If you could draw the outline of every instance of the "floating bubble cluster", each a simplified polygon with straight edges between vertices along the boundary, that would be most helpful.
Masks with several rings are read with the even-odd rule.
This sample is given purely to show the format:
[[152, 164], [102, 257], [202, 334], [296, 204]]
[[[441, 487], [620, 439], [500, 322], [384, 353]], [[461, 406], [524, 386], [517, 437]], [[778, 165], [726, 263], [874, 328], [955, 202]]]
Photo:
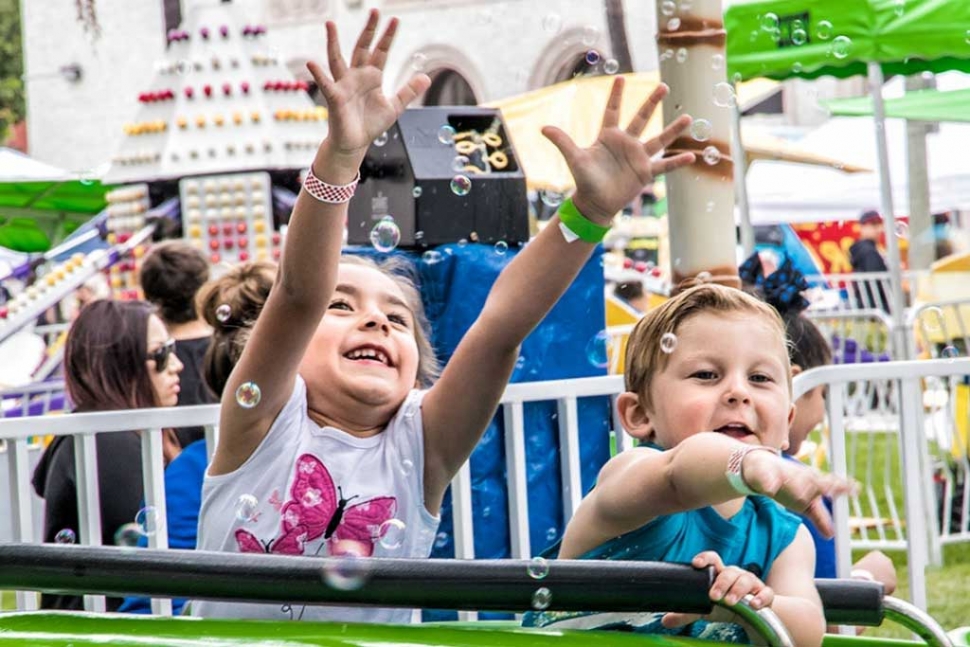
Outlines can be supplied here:
[[236, 389], [235, 398], [238, 405], [246, 409], [251, 409], [257, 406], [261, 399], [261, 391], [258, 385], [254, 382], [245, 382]]
[[471, 181], [466, 175], [457, 175], [451, 180], [450, 185], [451, 190], [455, 195], [462, 196], [466, 196], [471, 191], [472, 185]]
[[545, 578], [549, 572], [549, 565], [546, 559], [542, 557], [534, 557], [530, 562], [528, 568], [528, 573], [531, 578], [538, 580]]
[[399, 227], [391, 216], [384, 216], [373, 228], [370, 233], [369, 239], [374, 249], [380, 252], [385, 253], [392, 251], [400, 244], [401, 232]]

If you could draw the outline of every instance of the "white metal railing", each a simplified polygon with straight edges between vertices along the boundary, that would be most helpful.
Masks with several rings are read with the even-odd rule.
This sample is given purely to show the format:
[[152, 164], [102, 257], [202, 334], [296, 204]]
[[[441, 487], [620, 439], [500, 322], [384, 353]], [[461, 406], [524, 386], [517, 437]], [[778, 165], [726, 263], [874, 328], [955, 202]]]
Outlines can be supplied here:
[[[78, 414], [0, 420], [0, 438], [8, 440], [7, 461], [14, 541], [39, 541], [33, 530], [28, 439], [40, 432], [53, 435], [74, 435], [78, 443], [77, 462], [81, 544], [101, 544], [94, 435], [141, 428], [146, 506], [153, 506], [161, 520], [166, 518], [162, 468], [161, 427], [205, 426], [209, 448], [214, 447], [219, 405]], [[892, 546], [908, 549], [914, 602], [926, 607], [922, 575], [931, 548], [930, 533], [936, 538], [934, 493], [927, 487], [931, 478], [926, 450], [928, 443], [919, 421], [922, 410], [921, 379], [970, 376], [970, 359], [944, 360], [832, 366], [809, 370], [794, 378], [796, 397], [821, 384], [829, 387], [828, 409], [831, 433], [827, 448], [831, 470], [856, 477], [846, 458], [848, 445], [844, 420], [844, 395], [854, 384], [870, 380], [896, 380], [900, 400], [902, 423], [897, 425], [905, 492], [926, 495], [905, 498], [905, 522], [897, 524], [902, 539]], [[622, 375], [508, 385], [502, 399], [507, 463], [509, 522], [513, 557], [529, 557], [534, 551], [529, 542], [529, 523], [524, 433], [524, 405], [531, 402], [555, 401], [557, 406], [564, 518], [568, 521], [581, 499], [578, 399], [588, 397], [615, 396], [623, 391]], [[455, 550], [457, 558], [475, 558], [470, 471], [466, 462], [452, 483]], [[874, 545], [850, 537], [848, 500], [835, 503], [840, 573], [846, 573], [849, 549], [854, 546]], [[167, 536], [162, 523], [158, 532], [148, 537], [150, 547], [167, 548]], [[36, 595], [18, 592], [18, 608], [36, 609]], [[169, 601], [153, 600], [154, 612], [169, 612]], [[92, 609], [103, 608], [103, 598], [90, 598], [86, 605]], [[632, 446], [632, 440], [622, 433], [621, 451]], [[613, 429], [620, 429], [613, 406]], [[901, 473], [895, 471], [889, 480], [895, 483]]]
[[833, 473], [855, 477], [855, 460], [850, 460], [844, 415], [845, 397], [855, 384], [871, 380], [893, 380], [898, 394], [900, 424], [897, 431], [890, 436], [895, 442], [885, 444], [888, 448], [899, 443], [899, 470], [887, 470], [884, 482], [890, 486], [887, 492], [887, 502], [895, 500], [891, 486], [898, 475], [902, 477], [905, 518], [903, 522], [895, 513], [894, 530], [898, 534], [895, 541], [888, 541], [884, 535], [880, 540], [851, 541], [848, 508], [852, 505], [857, 517], [862, 508], [861, 498], [866, 497], [872, 505], [878, 498], [873, 490], [874, 474], [868, 470], [866, 477], [871, 481], [862, 483], [863, 491], [859, 496], [838, 499], [835, 503], [837, 565], [840, 576], [847, 575], [851, 567], [851, 547], [905, 548], [907, 552], [912, 602], [921, 608], [926, 609], [925, 570], [931, 559], [939, 560], [939, 535], [936, 500], [929, 457], [930, 444], [922, 425], [923, 407], [922, 381], [930, 378], [959, 379], [970, 374], [970, 358], [952, 359], [893, 362], [820, 367], [800, 374], [795, 381], [795, 398], [818, 386], [828, 386], [827, 401], [829, 436], [827, 443], [829, 467]]

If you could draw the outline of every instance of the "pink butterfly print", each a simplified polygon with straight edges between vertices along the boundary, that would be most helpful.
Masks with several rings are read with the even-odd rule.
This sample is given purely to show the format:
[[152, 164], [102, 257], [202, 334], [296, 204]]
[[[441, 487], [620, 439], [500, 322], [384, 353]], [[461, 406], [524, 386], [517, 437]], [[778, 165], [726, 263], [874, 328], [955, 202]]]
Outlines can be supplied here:
[[305, 454], [298, 457], [295, 478], [290, 490], [291, 498], [281, 508], [281, 528], [284, 535], [298, 528], [305, 528], [307, 542], [323, 537], [332, 551], [342, 539], [358, 542], [365, 556], [373, 555], [373, 543], [380, 538], [383, 524], [394, 517], [397, 505], [395, 497], [384, 496], [349, 504], [356, 496], [344, 498], [341, 488], [336, 487], [325, 465], [316, 456]]
[[265, 553], [291, 555], [303, 555], [307, 535], [306, 528], [297, 525], [270, 542], [265, 544], [247, 530], [237, 528], [235, 535], [240, 552], [247, 553]]
[[274, 489], [268, 501], [273, 508], [277, 511], [280, 511], [283, 503], [282, 499], [280, 497], [278, 489]]

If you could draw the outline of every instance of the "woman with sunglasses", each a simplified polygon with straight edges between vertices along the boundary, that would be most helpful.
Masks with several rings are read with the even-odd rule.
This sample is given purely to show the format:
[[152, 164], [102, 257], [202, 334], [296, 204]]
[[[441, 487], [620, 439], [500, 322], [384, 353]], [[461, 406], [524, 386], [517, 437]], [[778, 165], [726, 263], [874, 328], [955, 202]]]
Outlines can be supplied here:
[[[70, 329], [65, 348], [65, 379], [67, 392], [76, 412], [86, 412], [175, 406], [179, 393], [179, 374], [183, 367], [174, 351], [175, 346], [162, 322], [146, 302], [100, 300], [85, 306]], [[96, 436], [102, 544], [113, 545], [116, 532], [124, 525], [135, 521], [144, 493], [141, 460], [141, 439], [138, 431], [102, 433]], [[33, 484], [38, 495], [45, 499], [44, 541], [50, 543], [72, 543], [81, 539], [78, 515], [74, 442], [71, 436], [59, 436], [46, 450], [34, 473]], [[43, 595], [42, 608], [83, 609], [82, 597]], [[165, 437], [166, 462], [178, 454], [178, 446], [174, 432], [167, 429]], [[121, 603], [120, 598], [107, 598], [108, 611], [116, 610]]]

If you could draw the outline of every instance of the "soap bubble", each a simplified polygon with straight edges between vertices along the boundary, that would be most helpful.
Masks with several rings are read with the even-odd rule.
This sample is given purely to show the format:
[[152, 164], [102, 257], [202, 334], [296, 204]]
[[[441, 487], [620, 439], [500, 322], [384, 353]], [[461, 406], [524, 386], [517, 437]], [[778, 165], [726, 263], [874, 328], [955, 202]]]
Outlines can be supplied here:
[[446, 145], [450, 145], [454, 143], [455, 129], [451, 126], [446, 124], [439, 128], [437, 134], [438, 141], [442, 144]]
[[702, 155], [703, 161], [707, 164], [712, 166], [718, 164], [721, 159], [721, 152], [713, 145], [704, 148]]
[[948, 345], [942, 349], [941, 353], [941, 357], [952, 361], [956, 359], [960, 356], [959, 350], [954, 346]]
[[697, 119], [691, 124], [690, 129], [691, 136], [698, 141], [705, 141], [709, 140], [712, 134], [713, 127], [709, 121], [705, 119]]
[[495, 243], [494, 250], [497, 255], [503, 256], [507, 253], [508, 249], [508, 243], [504, 241], [499, 241]]
[[537, 611], [542, 611], [546, 609], [550, 606], [552, 599], [551, 591], [545, 587], [539, 587], [534, 593], [532, 597], [532, 608]]
[[767, 12], [761, 17], [761, 27], [763, 31], [770, 32], [776, 32], [779, 28], [779, 18], [775, 13]]
[[701, 283], [707, 283], [711, 281], [713, 277], [711, 273], [707, 271], [702, 271], [695, 276], [696, 280]]
[[408, 477], [413, 473], [414, 469], [414, 465], [412, 459], [404, 458], [401, 462], [400, 466], [401, 472], [403, 476]]
[[395, 550], [400, 548], [404, 542], [406, 535], [406, 524], [399, 519], [393, 518], [382, 523], [379, 530], [380, 544], [385, 548], [391, 550]]
[[585, 57], [587, 64], [594, 66], [600, 62], [601, 58], [600, 54], [595, 50], [590, 50], [586, 52]]
[[448, 537], [447, 533], [443, 532], [438, 532], [435, 537], [434, 548], [438, 549], [442, 549], [447, 545], [448, 541]]
[[843, 35], [835, 38], [832, 42], [832, 55], [839, 59], [844, 59], [850, 54], [851, 50], [852, 42], [850, 38]]
[[681, 64], [686, 62], [688, 58], [688, 50], [685, 48], [679, 48], [676, 52], [675, 58], [676, 62]]
[[441, 253], [436, 250], [427, 250], [422, 254], [422, 258], [423, 262], [429, 265], [432, 265], [442, 261], [443, 257]]
[[605, 61], [603, 67], [604, 72], [611, 75], [616, 74], [619, 70], [619, 64], [617, 60], [610, 58]]
[[391, 216], [387, 216], [379, 221], [372, 229], [369, 236], [370, 241], [375, 250], [384, 253], [390, 252], [398, 246], [401, 236], [401, 231]]
[[676, 31], [680, 28], [681, 24], [681, 19], [678, 17], [673, 17], [668, 20], [667, 25], [667, 31]]
[[130, 548], [137, 547], [140, 541], [142, 534], [137, 523], [125, 523], [117, 529], [114, 536], [114, 544], [123, 548]]
[[833, 33], [833, 27], [832, 23], [826, 20], [821, 20], [817, 25], [816, 30], [816, 34], [820, 40], [827, 40], [831, 38]]
[[526, 358], [521, 355], [517, 357], [517, 358], [515, 366], [515, 370], [519, 370], [523, 368], [524, 367], [526, 362]]
[[924, 309], [919, 316], [920, 325], [929, 332], [937, 332], [943, 327], [944, 321], [944, 316], [942, 308], [935, 306]]
[[424, 70], [427, 64], [428, 56], [422, 52], [416, 52], [411, 58], [411, 66], [413, 70], [420, 72]]
[[808, 41], [807, 32], [803, 29], [793, 29], [791, 33], [791, 39], [793, 44], [797, 46], [803, 45]]
[[678, 340], [675, 334], [669, 332], [663, 334], [661, 338], [660, 345], [662, 352], [669, 354], [673, 353], [677, 346]]
[[244, 382], [236, 389], [235, 396], [238, 405], [246, 409], [251, 409], [257, 406], [261, 399], [261, 391], [258, 385], [254, 382]]
[[550, 190], [542, 190], [538, 193], [543, 204], [553, 208], [559, 207], [565, 199], [565, 195], [561, 192]]
[[713, 101], [716, 106], [721, 107], [733, 107], [737, 102], [735, 91], [731, 84], [724, 82], [718, 82], [713, 89]]
[[724, 55], [720, 54], [714, 54], [711, 59], [711, 65], [712, 69], [717, 70], [723, 69], [724, 65], [725, 59]]
[[253, 494], [242, 494], [237, 500], [235, 508], [235, 515], [237, 520], [244, 522], [251, 522], [256, 520], [257, 516], [258, 499]]
[[470, 165], [470, 161], [468, 157], [464, 155], [457, 155], [452, 161], [452, 168], [454, 172], [459, 173], [464, 172], [466, 166]]
[[462, 196], [467, 196], [472, 187], [471, 179], [464, 175], [457, 175], [451, 180], [450, 185], [451, 190], [455, 195]]
[[159, 530], [162, 521], [157, 509], [153, 506], [146, 506], [137, 512], [135, 520], [140, 532], [146, 536], [152, 536]]
[[558, 536], [558, 531], [556, 527], [551, 527], [547, 529], [546, 535], [546, 539], [549, 544], [555, 541]]
[[557, 14], [553, 13], [545, 16], [542, 21], [542, 27], [545, 32], [552, 34], [556, 34], [560, 32], [562, 28], [562, 18]]
[[909, 227], [907, 223], [902, 221], [898, 221], [900, 222], [896, 222], [895, 229], [895, 235], [899, 238], [907, 238], [909, 235]]
[[423, 192], [422, 187], [418, 186], [415, 186], [412, 190], [412, 197], [417, 198], [421, 197], [421, 196]]
[[549, 565], [546, 559], [542, 557], [534, 557], [530, 562], [527, 570], [530, 577], [537, 580], [541, 580], [547, 576], [549, 572]]
[[674, 0], [664, 0], [661, 4], [660, 8], [662, 15], [667, 16], [672, 16], [676, 11], [676, 4]]
[[55, 544], [72, 544], [76, 543], [76, 535], [73, 529], [65, 528], [56, 533], [54, 540]]
[[220, 304], [217, 308], [215, 313], [216, 317], [219, 322], [224, 323], [228, 321], [231, 317], [232, 312], [231, 310], [231, 306], [227, 304]]
[[349, 540], [342, 540], [337, 542], [330, 552], [331, 557], [324, 569], [323, 576], [324, 582], [333, 589], [344, 591], [352, 591], [360, 589], [366, 582], [370, 573], [370, 564], [366, 558], [367, 552], [360, 542]]
[[372, 143], [377, 147], [383, 147], [387, 143], [388, 139], [388, 135], [386, 131], [378, 136]]
[[586, 346], [586, 357], [590, 364], [598, 368], [605, 368], [609, 365], [609, 361], [611, 346], [611, 337], [605, 330], [601, 330], [594, 335], [588, 342]]

